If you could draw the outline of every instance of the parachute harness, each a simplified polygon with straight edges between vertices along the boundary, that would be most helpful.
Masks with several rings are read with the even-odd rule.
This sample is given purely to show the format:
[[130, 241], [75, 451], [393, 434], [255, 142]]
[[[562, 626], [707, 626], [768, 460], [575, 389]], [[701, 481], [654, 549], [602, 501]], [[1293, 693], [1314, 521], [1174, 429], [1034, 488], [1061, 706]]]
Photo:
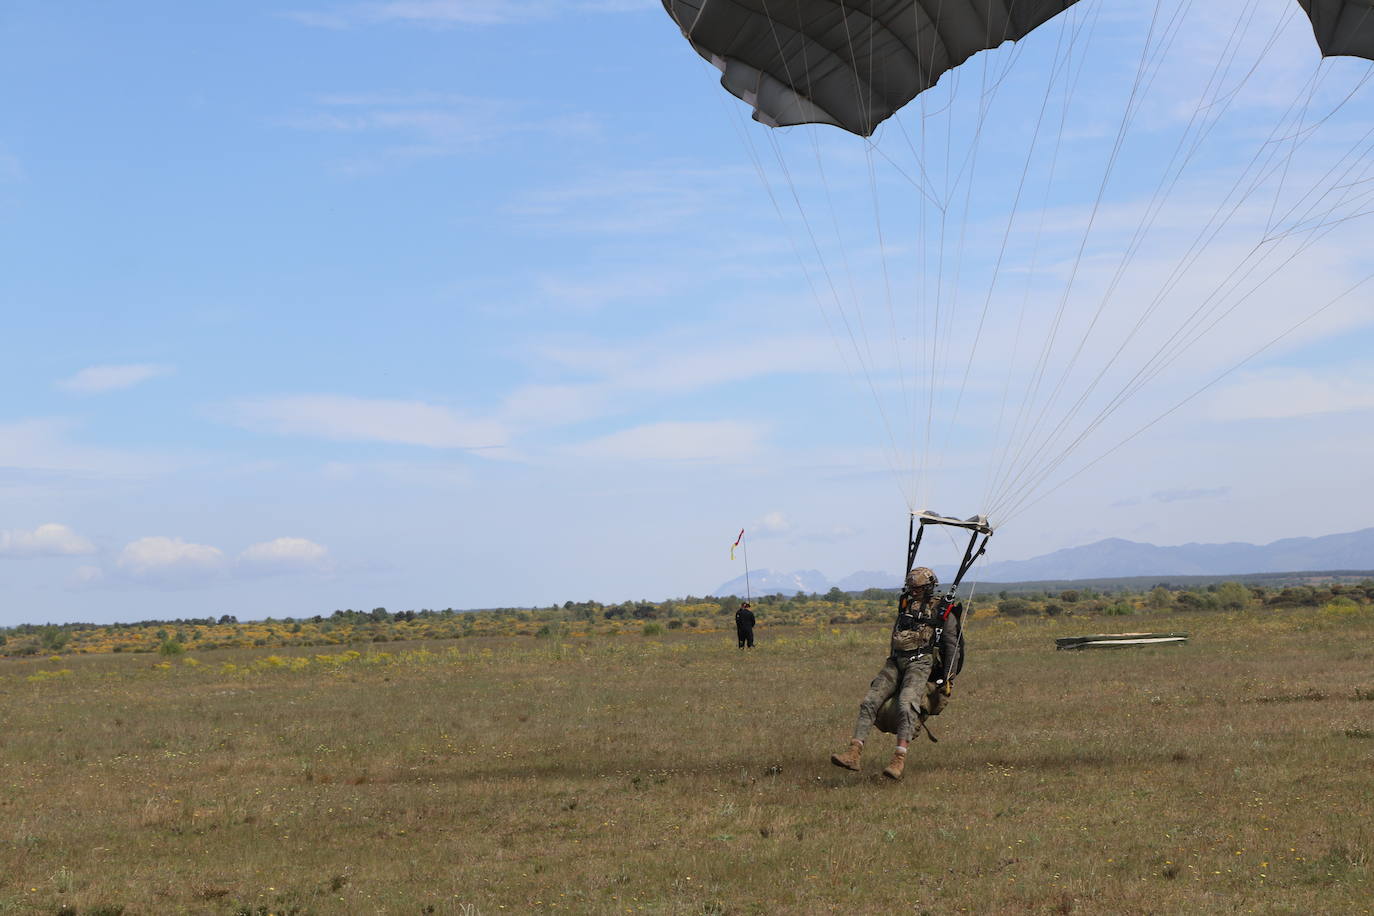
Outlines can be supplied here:
[[[942, 516], [928, 510], [911, 514], [909, 525], [905, 583], [914, 567], [927, 525], [938, 525], [968, 530], [971, 534], [956, 573], [943, 597], [935, 605], [935, 610], [931, 624], [933, 628], [929, 644], [931, 649], [940, 643], [945, 623], [951, 613], [955, 611], [958, 590], [965, 576], [984, 553], [994, 530], [984, 515], [977, 515], [964, 520]], [[958, 670], [952, 670], [955, 660], [941, 658], [941, 680], [945, 689]], [[906, 603], [909, 599], [904, 588], [899, 614], [911, 615]], [[963, 627], [961, 618], [959, 662], [962, 666]], [[928, 602], [921, 609], [924, 613], [929, 606]]]

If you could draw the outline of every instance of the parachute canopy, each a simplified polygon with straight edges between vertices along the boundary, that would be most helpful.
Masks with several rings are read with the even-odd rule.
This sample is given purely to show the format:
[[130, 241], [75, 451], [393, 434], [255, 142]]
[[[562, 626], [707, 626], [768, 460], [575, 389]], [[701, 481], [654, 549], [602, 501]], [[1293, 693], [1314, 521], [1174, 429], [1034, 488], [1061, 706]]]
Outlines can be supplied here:
[[[879, 124], [976, 53], [1020, 39], [1079, 0], [800, 0], [663, 0], [664, 5], [698, 53], [722, 71], [721, 85], [755, 109], [754, 119], [773, 127], [813, 123], [830, 124], [861, 136], [870, 136]], [[1353, 56], [1374, 60], [1374, 8], [1369, 0], [1297, 0], [1311, 20], [1323, 56]]]

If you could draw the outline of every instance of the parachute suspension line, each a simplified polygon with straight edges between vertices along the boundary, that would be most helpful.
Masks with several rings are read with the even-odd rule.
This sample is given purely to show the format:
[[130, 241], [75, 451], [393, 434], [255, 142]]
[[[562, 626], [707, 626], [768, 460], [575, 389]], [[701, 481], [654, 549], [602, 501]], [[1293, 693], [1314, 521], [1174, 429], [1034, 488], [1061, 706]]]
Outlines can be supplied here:
[[[1223, 311], [1224, 301], [1232, 295], [1228, 288], [1238, 290], [1262, 263], [1257, 258], [1273, 239], [1266, 239], [1257, 244], [1198, 307], [1193, 314], [1136, 372], [1088, 425], [1058, 457], [1041, 465], [1033, 477], [1042, 483], [1083, 440], [1124, 403], [1230, 315], [1286, 266], [1327, 234], [1321, 231], [1327, 224], [1319, 223], [1298, 232], [1296, 227], [1278, 238], [1305, 234], [1305, 239], [1260, 280], [1243, 292], [1239, 292], [1235, 301]], [[1300, 146], [1299, 142], [1278, 165], [1261, 167], [1259, 176], [1242, 195], [1225, 219], [1221, 220], [1223, 227], [1239, 207], [1265, 180], [1283, 168], [1285, 162]], [[1322, 118], [1322, 122], [1330, 118], [1364, 83], [1374, 71], [1372, 66], [1359, 84], [1330, 112]], [[1316, 181], [1313, 190], [1302, 195], [1304, 200], [1324, 184], [1340, 163]], [[1177, 282], [1172, 276], [1157, 296], [1162, 298]], [[1281, 131], [1288, 118], [1284, 116], [1271, 133], [1271, 139]], [[1365, 214], [1356, 212], [1346, 216], [1329, 228]], [[1236, 189], [1244, 182], [1248, 169], [1236, 182]], [[1342, 163], [1355, 152], [1353, 148], [1340, 158]], [[1332, 212], [1343, 204], [1339, 201], [1326, 212]], [[1300, 97], [1289, 108], [1290, 113], [1297, 107]], [[1278, 144], [1267, 143], [1267, 147], [1277, 150]], [[1360, 141], [1374, 135], [1373, 128]], [[1258, 151], [1251, 164], [1261, 156]], [[1181, 267], [1185, 272], [1190, 263]], [[1310, 131], [1302, 141], [1311, 137]], [[1216, 236], [1214, 231], [1207, 242]]]
[[[1099, 314], [1121, 280], [1167, 199], [1177, 183], [1179, 177], [1203, 139], [1214, 127], [1219, 114], [1214, 113], [1226, 107], [1217, 108], [1214, 101], [1206, 100], [1211, 87], [1215, 86], [1219, 96], [1223, 84], [1218, 82], [1230, 68], [1235, 54], [1229, 53], [1222, 57], [1196, 110], [1181, 138], [1169, 165], [1164, 171], [1143, 219], [1134, 231], [1134, 235], [1099, 307]], [[1118, 347], [1112, 358], [1105, 363], [1091, 383], [1084, 389], [1071, 409], [1063, 416], [1050, 433], [1044, 436], [1029, 458], [1022, 462], [1022, 471], [1018, 472], [1004, 488], [1004, 495], [1012, 492], [1036, 462], [1047, 450], [1063, 441], [1062, 433], [1081, 410], [1090, 396], [1121, 354], [1127, 344], [1141, 328], [1151, 309], [1138, 319], [1135, 326]], [[1204, 108], [1213, 113], [1211, 122], [1204, 121], [1199, 128], [1191, 150], [1186, 152], [1176, 170], [1175, 167], [1194, 127], [1198, 124], [1198, 116]], [[1248, 19], [1234, 30], [1228, 47], [1234, 47], [1242, 29], [1249, 28]], [[1042, 418], [1064, 386], [1062, 379], [1053, 396], [1042, 411]], [[993, 499], [990, 511], [999, 503], [1001, 499]], [[1234, 90], [1227, 98], [1234, 97]]]
[[[1020, 454], [1018, 441], [1023, 449], [1025, 440], [1021, 434], [1022, 428], [1031, 415], [1031, 407], [1039, 396], [1040, 384], [1046, 374], [1050, 357], [1067, 302], [1061, 302], [1036, 361], [1029, 384], [1022, 391], [1020, 404], [988, 487], [989, 493], [997, 493], [1004, 474], [1009, 474]], [[1059, 115], [1059, 125], [1050, 164], [1050, 175], [1044, 191], [1032, 254], [1031, 269], [1026, 275], [1021, 308], [1025, 310], [1031, 296], [1031, 284], [1039, 261], [1051, 191], [1058, 173], [1058, 163], [1063, 144], [1063, 136], [1084, 69], [1088, 61], [1088, 52], [1084, 51], [1079, 60], [1079, 68], [1065, 89], [1065, 97]], [[1094, 5], [1088, 42], [1096, 31], [1101, 5]]]
[[[823, 304], [823, 300], [811, 270], [788, 225], [787, 221], [748, 129], [741, 111], [728, 103], [721, 95], [718, 100], [741, 141], [772, 206], [801, 270], [810, 293], [850, 381], [856, 391], [860, 390], [859, 380], [841, 344], [839, 335], [833, 326]], [[900, 491], [901, 477], [892, 463], [892, 456], [884, 451], [884, 457], [898, 482]], [[795, 200], [796, 191], [793, 185], [791, 189]], [[869, 378], [869, 386], [872, 391], [872, 384]], [[703, 66], [709, 68], [704, 60]]]
[[[990, 498], [1002, 468], [1009, 459], [1021, 418], [1024, 414], [1029, 393], [1029, 385], [1022, 393], [1021, 406], [1011, 432], [1004, 439], [1002, 432], [1006, 419], [1006, 409], [1028, 309], [1033, 279], [1037, 275], [1049, 208], [1049, 200], [1058, 172], [1058, 166], [1068, 114], [1088, 59], [1086, 51], [1080, 53], [1076, 70], [1074, 66], [1074, 53], [1080, 46], [1079, 40], [1086, 27], [1088, 33], [1083, 45], [1090, 42], [1099, 20], [1101, 6], [1095, 3], [1083, 22], [1077, 23], [1063, 61], [1064, 90], [1059, 112], [1059, 122], [1051, 154], [1035, 232], [1032, 237], [1031, 255], [1019, 306], [1016, 338], [1013, 343], [1013, 354], [1008, 366], [996, 428], [992, 441], [996, 458], [989, 463], [982, 504], [990, 514]], [[1079, 7], [1070, 7], [1071, 14], [1077, 15]], [[1056, 71], [1051, 72], [1052, 87]]]
[[[1315, 183], [1312, 189], [1302, 195], [1277, 221], [1269, 231], [1271, 232], [1290, 219], [1299, 206], [1337, 170], [1341, 165], [1354, 151], [1358, 144], [1371, 136], [1372, 131], [1366, 133], [1354, 146], [1324, 173], [1321, 180]], [[1312, 131], [1324, 124], [1348, 103], [1369, 81], [1374, 74], [1374, 64], [1371, 64], [1357, 84], [1325, 115], [1312, 126]], [[1315, 200], [1304, 212], [1304, 219], [1316, 206]], [[1319, 200], [1337, 188], [1331, 187], [1316, 198]], [[1307, 136], [1302, 138], [1301, 142], [1305, 142], [1313, 135], [1310, 131]], [[1296, 153], [1296, 147], [1289, 155]], [[1299, 225], [1304, 220], [1298, 220]], [[1349, 167], [1345, 173], [1349, 174]], [[1373, 6], [1370, 12], [1374, 12]]]
[[[808, 130], [818, 175], [820, 179], [829, 211], [837, 248], [846, 279], [851, 305], [863, 344], [865, 357], [870, 367], [878, 364], [874, 356], [860, 295], [856, 285], [847, 247], [843, 242], [844, 236], [840, 226], [839, 215], [821, 153], [818, 131], [813, 127]], [[872, 127], [868, 113], [868, 101], [864, 97], [862, 80], [855, 80], [855, 102], [864, 113], [864, 129], [870, 131]], [[843, 0], [839, 4], [851, 60], [858, 62], [849, 25], [849, 14]], [[811, 81], [809, 60], [803, 52], [803, 76], [808, 86]], [[872, 75], [872, 57], [870, 53], [870, 79]], [[789, 70], [788, 75], [789, 82], [794, 81]], [[773, 32], [776, 43], [777, 37], [775, 28]], [[779, 43], [778, 49], [781, 57], [782, 51]]]
[[[963, 285], [962, 280], [968, 221], [972, 208], [972, 195], [983, 133], [996, 96], [1018, 61], [1026, 45], [1017, 42], [1008, 53], [1001, 73], [993, 81], [990, 90], [987, 85], [986, 51], [977, 127], [954, 184], [956, 190], [961, 180], [965, 186], [965, 200], [960, 216], [960, 225], [950, 317], [952, 322], [957, 310]], [[960, 412], [991, 302], [992, 292], [1005, 252], [1021, 193], [1043, 122], [1044, 113], [1054, 82], [1052, 73], [1028, 151], [1016, 197], [1000, 247], [988, 293], [979, 316], [973, 341], [969, 349], [953, 406], [944, 425], [944, 433], [939, 443], [934, 463], [934, 468], [943, 468], [945, 456], [959, 420]], [[949, 373], [954, 331], [948, 334], [939, 391], [944, 392]], [[1061, 18], [1055, 61], [1058, 60], [1069, 18]], [[984, 44], [992, 45], [991, 20], [989, 15]]]
[[[1188, 331], [1192, 335], [1173, 344], [1172, 352], [1165, 353], [1156, 365], [1147, 367], [1149, 371], [1137, 380], [1133, 378], [1134, 387], [1124, 396], [1129, 397], [1154, 378], [1210, 332], [1223, 320], [1234, 312], [1256, 292], [1277, 275], [1290, 263], [1330, 233], [1339, 224], [1332, 224], [1307, 230], [1306, 238], [1263, 277], [1237, 296], [1235, 301], [1222, 311], [1220, 302], [1194, 324], [1195, 330]], [[1256, 259], [1232, 285], [1236, 289], [1253, 274], [1261, 262]], [[1259, 249], [1258, 245], [1250, 254], [1255, 254]], [[1373, 146], [1366, 152], [1374, 152]]]
[[[861, 311], [857, 307], [857, 298], [847, 256], [840, 244], [842, 261], [847, 275], [852, 298], [856, 301], [856, 312], [865, 346], [861, 348], [848, 315], [844, 307], [832, 274], [800, 196], [783, 152], [774, 134], [769, 131], [769, 142], [780, 169], [786, 181], [794, 204], [801, 219], [819, 267], [823, 275], [836, 311], [843, 323], [857, 362], [862, 370], [893, 453], [884, 456], [910, 509], [914, 507], [914, 497], [906, 495], [901, 484], [901, 476], [894, 461], [900, 454], [881, 398], [873, 381], [872, 367], [873, 361], [867, 334], [863, 327]], [[774, 43], [789, 83], [796, 83], [766, 0], [763, 0], [763, 7]], [[839, 234], [838, 219], [829, 187], [823, 168], [820, 164], [819, 147], [813, 131], [812, 139], [815, 146], [820, 174], [837, 235]], [[824, 311], [821, 297], [816, 296], [816, 301], [821, 310], [827, 329], [836, 345], [841, 350], [839, 338]], [[804, 77], [810, 82], [810, 61], [803, 55]], [[743, 125], [748, 138], [747, 125]], [[817, 292], [812, 284], [813, 295]], [[869, 357], [865, 361], [865, 351]]]
[[[767, 138], [785, 178], [791, 195], [831, 294], [831, 299], [844, 327], [857, 361], [860, 366], [881, 421], [894, 457], [900, 454], [887, 414], [873, 378], [872, 366], [864, 360], [864, 350], [860, 346], [849, 317], [842, 303], [810, 220], [803, 204], [781, 148], [771, 130]], [[900, 475], [890, 456], [887, 460], [890, 468], [898, 479], [900, 489]], [[833, 336], [838, 340], [831, 325], [827, 322]], [[914, 504], [914, 499], [907, 500]]]
[[[1303, 127], [1320, 79], [1313, 80], [1313, 92], [1309, 93], [1304, 102], [1298, 117], [1297, 128], [1291, 135], [1293, 147], [1284, 161], [1284, 165], [1277, 182], [1265, 227], [1265, 237], [1275, 228], [1275, 216], [1287, 177], [1291, 162], [1299, 143], [1299, 138], [1303, 132]], [[1318, 71], [1327, 62], [1323, 58], [1318, 64]]]
[[[1256, 0], [1249, 0], [1249, 14], [1234, 27], [1205, 87], [1145, 210], [1145, 214], [1136, 228], [1099, 303], [1099, 315], [1112, 298], [1187, 167], [1205, 139], [1215, 127], [1244, 83], [1253, 75], [1259, 63], [1253, 65], [1222, 104], [1218, 104], [1225, 85], [1225, 77], [1234, 62], [1236, 53], [1254, 18]], [[1101, 367], [1092, 381], [1080, 394], [1071, 408], [1026, 462], [1032, 463], [1059, 439], [1058, 435], [1077, 415], [1099, 384], [1162, 301], [1158, 300], [1144, 311], [1117, 347], [1111, 358]], [[1265, 53], [1273, 45], [1288, 20], [1279, 20], [1265, 47]]]
[[[1148, 34], [1144, 43], [1129, 96], [1087, 221], [1079, 241], [1067, 281], [1062, 292], [1054, 321], [1037, 371], [1032, 400], [1037, 397], [1075, 285], [1107, 191], [1131, 126], [1142, 104], [1145, 93], [1157, 73], [1164, 55], [1178, 34], [1181, 11], [1191, 6], [1192, 0], [1186, 0], [1160, 28], [1162, 0], [1156, 0]], [[1030, 429], [1039, 429], [1077, 363], [1102, 314], [1100, 305], [1065, 365], [1049, 395], [1030, 423]], [[1013, 460], [1019, 463], [1025, 451], [1026, 440], [1022, 441]], [[1155, 35], [1160, 37], [1156, 46]]]
[[[1053, 68], [1041, 104], [1003, 233], [979, 317], [972, 345], [967, 358], [952, 412], [953, 419], [958, 417], [982, 337], [1013, 227], [1020, 205], [1053, 90], [1058, 68]], [[1066, 16], [1060, 18], [1060, 28], [1053, 60], [1060, 60], [1070, 19]], [[952, 433], [952, 424], [947, 429], [940, 456], [947, 450]], [[1024, 308], [1018, 320], [1017, 335], [1013, 342], [1014, 347], [1019, 344], [1020, 330], [1024, 316]], [[1009, 374], [1003, 396], [1003, 407], [1005, 407], [1006, 393], [1010, 386]], [[997, 438], [995, 433], [992, 440], [995, 444]], [[1014, 355], [1008, 366], [1014, 363]]]
[[[1067, 457], [1068, 452], [1094, 430], [1107, 415], [1114, 411], [1127, 399], [1132, 396], [1208, 333], [1218, 324], [1237, 309], [1266, 283], [1279, 273], [1290, 263], [1318, 241], [1328, 235], [1332, 229], [1317, 233], [1313, 233], [1295, 250], [1270, 270], [1268, 274], [1239, 296], [1233, 304], [1199, 331], [1194, 331], [1190, 340], [1175, 348], [1173, 352], [1146, 372], [1144, 367], [1137, 373], [1113, 402], [1105, 408], [1089, 427], [1080, 434], [1073, 444], [1043, 471], [1038, 475], [1040, 482], [1056, 469]], [[1251, 359], [1306, 322], [1309, 318], [1299, 323], [1244, 361]], [[1251, 265], [1245, 276], [1253, 272], [1256, 265]], [[1344, 298], [1352, 289], [1336, 299]], [[1071, 476], [1077, 476], [1085, 467]], [[1021, 503], [1029, 494], [1029, 490], [1023, 497]], [[1324, 311], [1325, 307], [1317, 311]]]
[[1172, 406], [1130, 434], [1115, 445], [1062, 480], [1052, 488], [1012, 508], [1006, 519], [1016, 517], [1050, 495], [1189, 403], [1327, 311], [1347, 298], [1365, 285], [1374, 280], [1374, 273], [1370, 273], [1360, 280], [1299, 321], [1289, 327]]
[[[898, 331], [885, 237], [882, 224], [880, 197], [872, 151], [872, 144], [866, 144], [866, 155], [870, 192], [873, 208], [873, 216], [882, 274], [883, 296], [887, 313], [894, 358], [900, 389], [902, 405], [910, 412], [910, 394], [906, 374], [905, 361], [902, 354], [901, 338]], [[913, 479], [909, 492], [908, 511], [914, 511], [917, 496]]]
[[[905, 491], [897, 467], [901, 454], [882, 400], [873, 381], [873, 373], [876, 363], [853, 273], [839, 224], [838, 213], [824, 165], [816, 130], [812, 128], [809, 133], [818, 172], [831, 216], [831, 223], [845, 274], [854, 316], [852, 321], [839, 295], [781, 147], [773, 133], [769, 133], [769, 140], [780, 168], [786, 179], [794, 202], [830, 288], [832, 302], [844, 326], [856, 359], [862, 369], [892, 451], [891, 457], [884, 456], [910, 509], [914, 509], [915, 497]], [[789, 83], [796, 83], [767, 4], [764, 0], [764, 10], [770, 25], [770, 31]], [[845, 26], [851, 58], [857, 61], [849, 28], [848, 13], [841, 2], [842, 20]], [[810, 63], [802, 42], [803, 77], [810, 86]], [[861, 86], [856, 85], [856, 100], [866, 112], [866, 106]], [[826, 325], [838, 347], [838, 337], [827, 318]], [[854, 323], [859, 325], [859, 335], [854, 334]], [[872, 74], [872, 58], [870, 54], [870, 79]]]
[[[1023, 288], [1021, 307], [1023, 316], [1029, 304], [1032, 282], [1038, 271], [1051, 194], [1058, 174], [1058, 168], [1068, 117], [1090, 55], [1085, 48], [1079, 55], [1076, 69], [1070, 79], [1066, 80], [1064, 97], [1060, 108], [1058, 126], [1040, 207], [1040, 216], [1034, 238], [1030, 265]], [[999, 455], [992, 467], [987, 488], [989, 494], [996, 493], [1004, 476], [1014, 465], [1014, 450], [1031, 409], [1045, 373], [1066, 302], [1061, 302], [1031, 374], [1031, 380], [1023, 390], [1013, 423], [999, 450]], [[1087, 38], [1082, 44], [1090, 44], [1100, 19], [1102, 5], [1094, 4], [1089, 12]], [[1070, 59], [1066, 61], [1066, 68], [1071, 68], [1075, 40], [1069, 47]], [[999, 417], [998, 428], [1002, 428], [1003, 420]]]
[[[919, 501], [929, 503], [930, 482], [929, 467], [929, 451], [934, 412], [943, 273], [943, 251], [950, 196], [948, 192], [948, 147], [946, 147], [939, 211], [939, 246], [936, 253], [936, 280], [932, 310], [929, 285], [929, 240], [924, 207], [918, 233], [921, 267], [919, 282], [919, 327], [930, 317], [930, 328], [926, 333], [929, 344], [928, 380], [925, 384], [927, 394], [924, 432], [918, 441], [913, 432], [913, 460], [919, 440], [921, 460], [913, 469], [913, 481]], [[922, 92], [919, 125], [921, 146], [920, 161], [925, 162], [927, 158], [928, 122], [931, 117], [938, 117], [941, 112], [930, 113], [926, 94]], [[952, 130], [954, 104], [962, 74], [958, 67], [948, 74], [954, 78], [949, 82], [948, 101], [943, 112], [950, 126], [946, 133], [947, 144]], [[944, 0], [939, 0], [934, 17], [928, 26], [938, 34], [943, 17]], [[930, 54], [924, 84], [930, 86], [934, 84], [935, 54]], [[923, 8], [920, 3], [913, 5], [913, 17], [918, 19], [917, 39], [919, 43], [919, 15]]]
[[[909, 415], [912, 409], [913, 392], [909, 391], [905, 361], [902, 351], [901, 338], [898, 331], [889, 260], [882, 218], [881, 200], [873, 154], [878, 145], [871, 139], [872, 129], [865, 138], [864, 146], [878, 257], [882, 272], [883, 298], [888, 320], [889, 334], [901, 396], [901, 403]], [[872, 51], [876, 18], [869, 16], [868, 54], [869, 86], [873, 85], [874, 55]], [[909, 511], [914, 511], [919, 496], [917, 492], [918, 480], [913, 472], [906, 490]], [[849, 44], [851, 57], [854, 57], [853, 42], [846, 17], [846, 38]], [[914, 455], [914, 441], [909, 452]], [[900, 462], [902, 455], [898, 454], [894, 457]], [[869, 109], [864, 105], [865, 119]]]
[[[901, 403], [908, 413], [912, 409], [900, 336], [898, 331], [888, 255], [882, 220], [881, 201], [874, 159], [875, 144], [869, 135], [864, 137], [865, 155], [879, 261], [882, 275], [883, 299], [888, 318], [889, 332], [901, 395]], [[871, 52], [874, 41], [875, 17], [869, 16], [868, 46], [870, 50], [868, 84], [873, 85], [874, 56]], [[910, 489], [903, 488], [909, 511], [914, 511], [917, 501], [914, 476], [909, 485]], [[893, 457], [900, 462], [902, 455], [898, 454]], [[852, 57], [853, 51], [851, 37], [850, 44]], [[848, 27], [846, 18], [846, 32], [848, 37]], [[865, 118], [869, 109], [865, 106]]]
[[[1271, 208], [1269, 221], [1266, 225], [1266, 236], [1276, 228], [1280, 221], [1274, 221], [1274, 213], [1277, 208], [1279, 199], [1281, 195], [1284, 182], [1287, 176], [1288, 166], [1286, 161], [1283, 174], [1275, 191], [1274, 203]], [[1358, 31], [1364, 28], [1366, 23], [1374, 12], [1374, 4], [1366, 7], [1358, 22], [1352, 31]], [[1294, 153], [1298, 144], [1298, 137], [1302, 132], [1302, 124], [1306, 117], [1307, 105], [1310, 105], [1312, 96], [1309, 96], [1298, 123], [1298, 130], [1293, 134]], [[1368, 71], [1366, 76], [1352, 92], [1324, 118], [1314, 128], [1324, 122], [1338, 110], [1361, 87], [1368, 78]], [[1318, 64], [1318, 71], [1326, 64], [1326, 59], [1322, 58]], [[1290, 151], [1289, 163], [1293, 155]]]
[[[809, 133], [817, 169], [830, 217], [831, 227], [834, 233], [840, 261], [843, 271], [851, 305], [863, 344], [863, 356], [870, 367], [877, 364], [873, 354], [871, 340], [868, 334], [860, 299], [849, 258], [848, 249], [843, 243], [843, 233], [840, 226], [839, 217], [829, 180], [825, 170], [819, 142], [814, 129], [810, 129]], [[781, 160], [781, 145], [774, 144]], [[836, 306], [842, 308], [837, 297]]]
[[[969, 214], [972, 206], [973, 179], [987, 117], [997, 90], [988, 91], [988, 52], [982, 54], [982, 76], [980, 86], [977, 124], [964, 161], [954, 178], [951, 193], [956, 193], [960, 183], [964, 183], [965, 191], [963, 205], [959, 215], [959, 228], [949, 313], [951, 327], [945, 338], [939, 389], [941, 393], [945, 390], [951, 359], [955, 334], [954, 322], [959, 310]], [[942, 472], [944, 465], [944, 454], [949, 437], [957, 421], [957, 409], [950, 413], [944, 423], [944, 434], [936, 450], [931, 472]], [[1014, 47], [1003, 72], [1007, 71], [1017, 58]], [[984, 44], [991, 43], [990, 20]], [[1004, 80], [998, 78], [993, 85], [999, 88]], [[963, 180], [967, 171], [968, 181]]]

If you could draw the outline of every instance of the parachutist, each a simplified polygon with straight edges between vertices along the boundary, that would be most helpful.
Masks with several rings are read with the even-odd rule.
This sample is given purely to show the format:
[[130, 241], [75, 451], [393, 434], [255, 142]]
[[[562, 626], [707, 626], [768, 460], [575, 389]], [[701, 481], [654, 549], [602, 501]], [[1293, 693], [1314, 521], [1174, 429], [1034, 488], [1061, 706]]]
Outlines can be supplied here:
[[893, 780], [902, 778], [909, 742], [928, 716], [938, 714], [947, 702], [950, 678], [959, 668], [961, 646], [959, 612], [963, 608], [952, 604], [952, 599], [937, 599], [938, 578], [928, 567], [916, 567], [909, 572], [898, 600], [898, 612], [890, 635], [890, 654], [863, 699], [848, 750], [831, 756], [832, 764], [852, 770], [860, 770], [860, 759], [867, 734], [876, 723], [883, 731], [895, 731], [898, 741], [892, 760], [882, 773]]

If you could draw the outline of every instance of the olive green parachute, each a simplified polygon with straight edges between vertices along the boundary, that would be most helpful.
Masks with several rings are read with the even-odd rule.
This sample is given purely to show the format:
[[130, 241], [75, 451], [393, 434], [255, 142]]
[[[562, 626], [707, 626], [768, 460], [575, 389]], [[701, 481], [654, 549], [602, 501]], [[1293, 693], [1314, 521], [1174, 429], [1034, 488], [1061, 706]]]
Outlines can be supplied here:
[[[1070, 0], [782, 0], [662, 0], [665, 7], [696, 51], [722, 71], [721, 85], [755, 109], [754, 119], [773, 127], [813, 123], [830, 124], [867, 137], [888, 117], [974, 54], [1023, 37], [1079, 1]], [[1374, 60], [1374, 4], [1369, 0], [1297, 0], [1310, 17], [1318, 44], [1324, 56], [1353, 56]]]

